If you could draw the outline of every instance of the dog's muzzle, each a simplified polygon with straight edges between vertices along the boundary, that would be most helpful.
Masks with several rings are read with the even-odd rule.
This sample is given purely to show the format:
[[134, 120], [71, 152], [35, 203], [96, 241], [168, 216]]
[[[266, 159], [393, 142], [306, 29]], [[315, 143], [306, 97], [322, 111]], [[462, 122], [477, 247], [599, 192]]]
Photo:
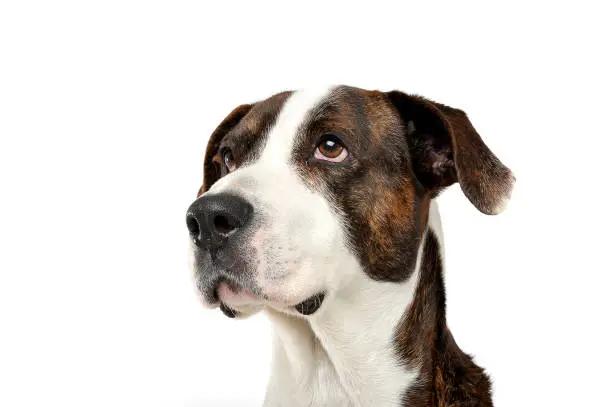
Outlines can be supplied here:
[[194, 201], [187, 211], [186, 221], [190, 236], [196, 248], [196, 259], [199, 270], [198, 274], [199, 286], [207, 301], [212, 304], [219, 302], [217, 290], [221, 284], [225, 282], [236, 291], [249, 278], [246, 274], [243, 260], [244, 254], [239, 250], [242, 246], [241, 239], [253, 216], [253, 208], [251, 204], [239, 196], [228, 194], [217, 194], [213, 195], [205, 195]]
[[[194, 201], [187, 211], [186, 221], [190, 236], [196, 248], [196, 258], [198, 286], [207, 303], [214, 305], [219, 304], [221, 311], [230, 318], [236, 317], [239, 313], [223, 301], [234, 295], [261, 300], [268, 299], [255, 282], [253, 271], [249, 270], [248, 262], [252, 255], [246, 247], [245, 241], [249, 235], [247, 229], [253, 221], [253, 206], [243, 198], [232, 194], [221, 193], [212, 195], [206, 194]], [[314, 314], [321, 306], [325, 298], [325, 293], [320, 292], [291, 307], [299, 313], [306, 316]], [[225, 296], [219, 295], [224, 292]]]

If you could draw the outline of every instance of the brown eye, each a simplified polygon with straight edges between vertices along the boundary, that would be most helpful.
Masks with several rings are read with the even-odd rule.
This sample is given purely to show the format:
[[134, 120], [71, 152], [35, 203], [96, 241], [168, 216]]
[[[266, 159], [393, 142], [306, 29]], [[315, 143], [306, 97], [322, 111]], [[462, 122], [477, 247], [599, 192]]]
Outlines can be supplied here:
[[231, 172], [235, 170], [236, 166], [233, 156], [230, 150], [226, 149], [222, 154], [223, 161], [228, 171]]
[[344, 160], [348, 154], [347, 150], [338, 139], [338, 138], [333, 135], [324, 135], [321, 139], [315, 151], [315, 158], [326, 161], [335, 162], [340, 162]]

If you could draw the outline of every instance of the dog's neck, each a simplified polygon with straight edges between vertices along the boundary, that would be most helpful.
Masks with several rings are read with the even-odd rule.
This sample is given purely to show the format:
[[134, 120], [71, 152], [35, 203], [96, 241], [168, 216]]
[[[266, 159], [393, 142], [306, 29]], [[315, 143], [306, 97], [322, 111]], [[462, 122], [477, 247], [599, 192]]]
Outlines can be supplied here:
[[[410, 320], [411, 308], [416, 299], [422, 302], [436, 302], [437, 289], [425, 295], [416, 291], [421, 289], [421, 270], [426, 268], [429, 272], [431, 268], [423, 264], [426, 235], [433, 232], [440, 243], [436, 247], [438, 251], [442, 250], [442, 237], [436, 203], [432, 202], [427, 227], [419, 249], [415, 269], [404, 283], [386, 283], [371, 280], [365, 273], [358, 273], [349, 285], [334, 295], [333, 306], [323, 307], [315, 314], [307, 319], [295, 317], [269, 310], [268, 314], [274, 326], [276, 340], [273, 367], [264, 406], [401, 406], [410, 393], [422, 387], [424, 382], [430, 382], [431, 369], [422, 369], [423, 362], [431, 360], [432, 349], [427, 349], [424, 342], [415, 348], [406, 349], [402, 341], [410, 341], [405, 336], [409, 331], [424, 332], [426, 327], [436, 328], [437, 310], [420, 315], [416, 320]], [[433, 272], [441, 273], [441, 268]], [[416, 304], [419, 308], [426, 304]]]

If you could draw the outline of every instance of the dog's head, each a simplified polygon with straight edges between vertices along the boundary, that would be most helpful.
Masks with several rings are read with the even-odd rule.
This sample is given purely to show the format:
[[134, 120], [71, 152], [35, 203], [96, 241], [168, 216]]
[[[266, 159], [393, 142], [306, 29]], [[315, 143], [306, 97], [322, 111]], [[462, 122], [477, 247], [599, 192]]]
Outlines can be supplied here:
[[483, 213], [496, 214], [502, 210], [511, 193], [514, 177], [483, 142], [463, 112], [423, 98], [398, 92], [368, 91], [343, 86], [281, 93], [261, 102], [238, 106], [216, 129], [209, 140], [204, 163], [204, 180], [197, 197], [187, 212], [187, 224], [192, 238], [196, 281], [205, 303], [212, 306], [219, 304], [228, 316], [249, 315], [266, 305], [288, 313], [310, 315], [359, 274], [373, 280], [399, 282], [405, 281], [414, 269], [418, 248], [426, 226], [430, 200], [444, 188], [458, 181], [466, 197]]

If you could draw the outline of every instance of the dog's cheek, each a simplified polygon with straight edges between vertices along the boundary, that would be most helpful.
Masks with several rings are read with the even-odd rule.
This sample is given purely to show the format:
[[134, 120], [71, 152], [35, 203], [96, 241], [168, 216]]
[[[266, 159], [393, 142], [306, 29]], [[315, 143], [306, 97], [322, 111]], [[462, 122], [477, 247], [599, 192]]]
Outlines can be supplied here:
[[[303, 225], [299, 230], [292, 228], [292, 233], [277, 229], [272, 233], [260, 232], [256, 234], [264, 248], [258, 248], [258, 252], [263, 254], [257, 265], [256, 277], [257, 283], [270, 301], [281, 304], [290, 305], [297, 303], [314, 294], [319, 290], [325, 289], [328, 278], [328, 274], [333, 272], [330, 267], [338, 254], [325, 239], [317, 239], [317, 227], [315, 219], [304, 224], [311, 224], [310, 228]], [[270, 236], [287, 236], [282, 239], [274, 238]]]
[[377, 280], [390, 281], [402, 281], [408, 277], [411, 266], [415, 258], [418, 245], [418, 220], [420, 211], [415, 189], [409, 178], [405, 177], [390, 178], [375, 171], [370, 171], [358, 184], [353, 186], [344, 206], [350, 211], [348, 224], [349, 232], [354, 247], [361, 260], [362, 265], [370, 277]]

